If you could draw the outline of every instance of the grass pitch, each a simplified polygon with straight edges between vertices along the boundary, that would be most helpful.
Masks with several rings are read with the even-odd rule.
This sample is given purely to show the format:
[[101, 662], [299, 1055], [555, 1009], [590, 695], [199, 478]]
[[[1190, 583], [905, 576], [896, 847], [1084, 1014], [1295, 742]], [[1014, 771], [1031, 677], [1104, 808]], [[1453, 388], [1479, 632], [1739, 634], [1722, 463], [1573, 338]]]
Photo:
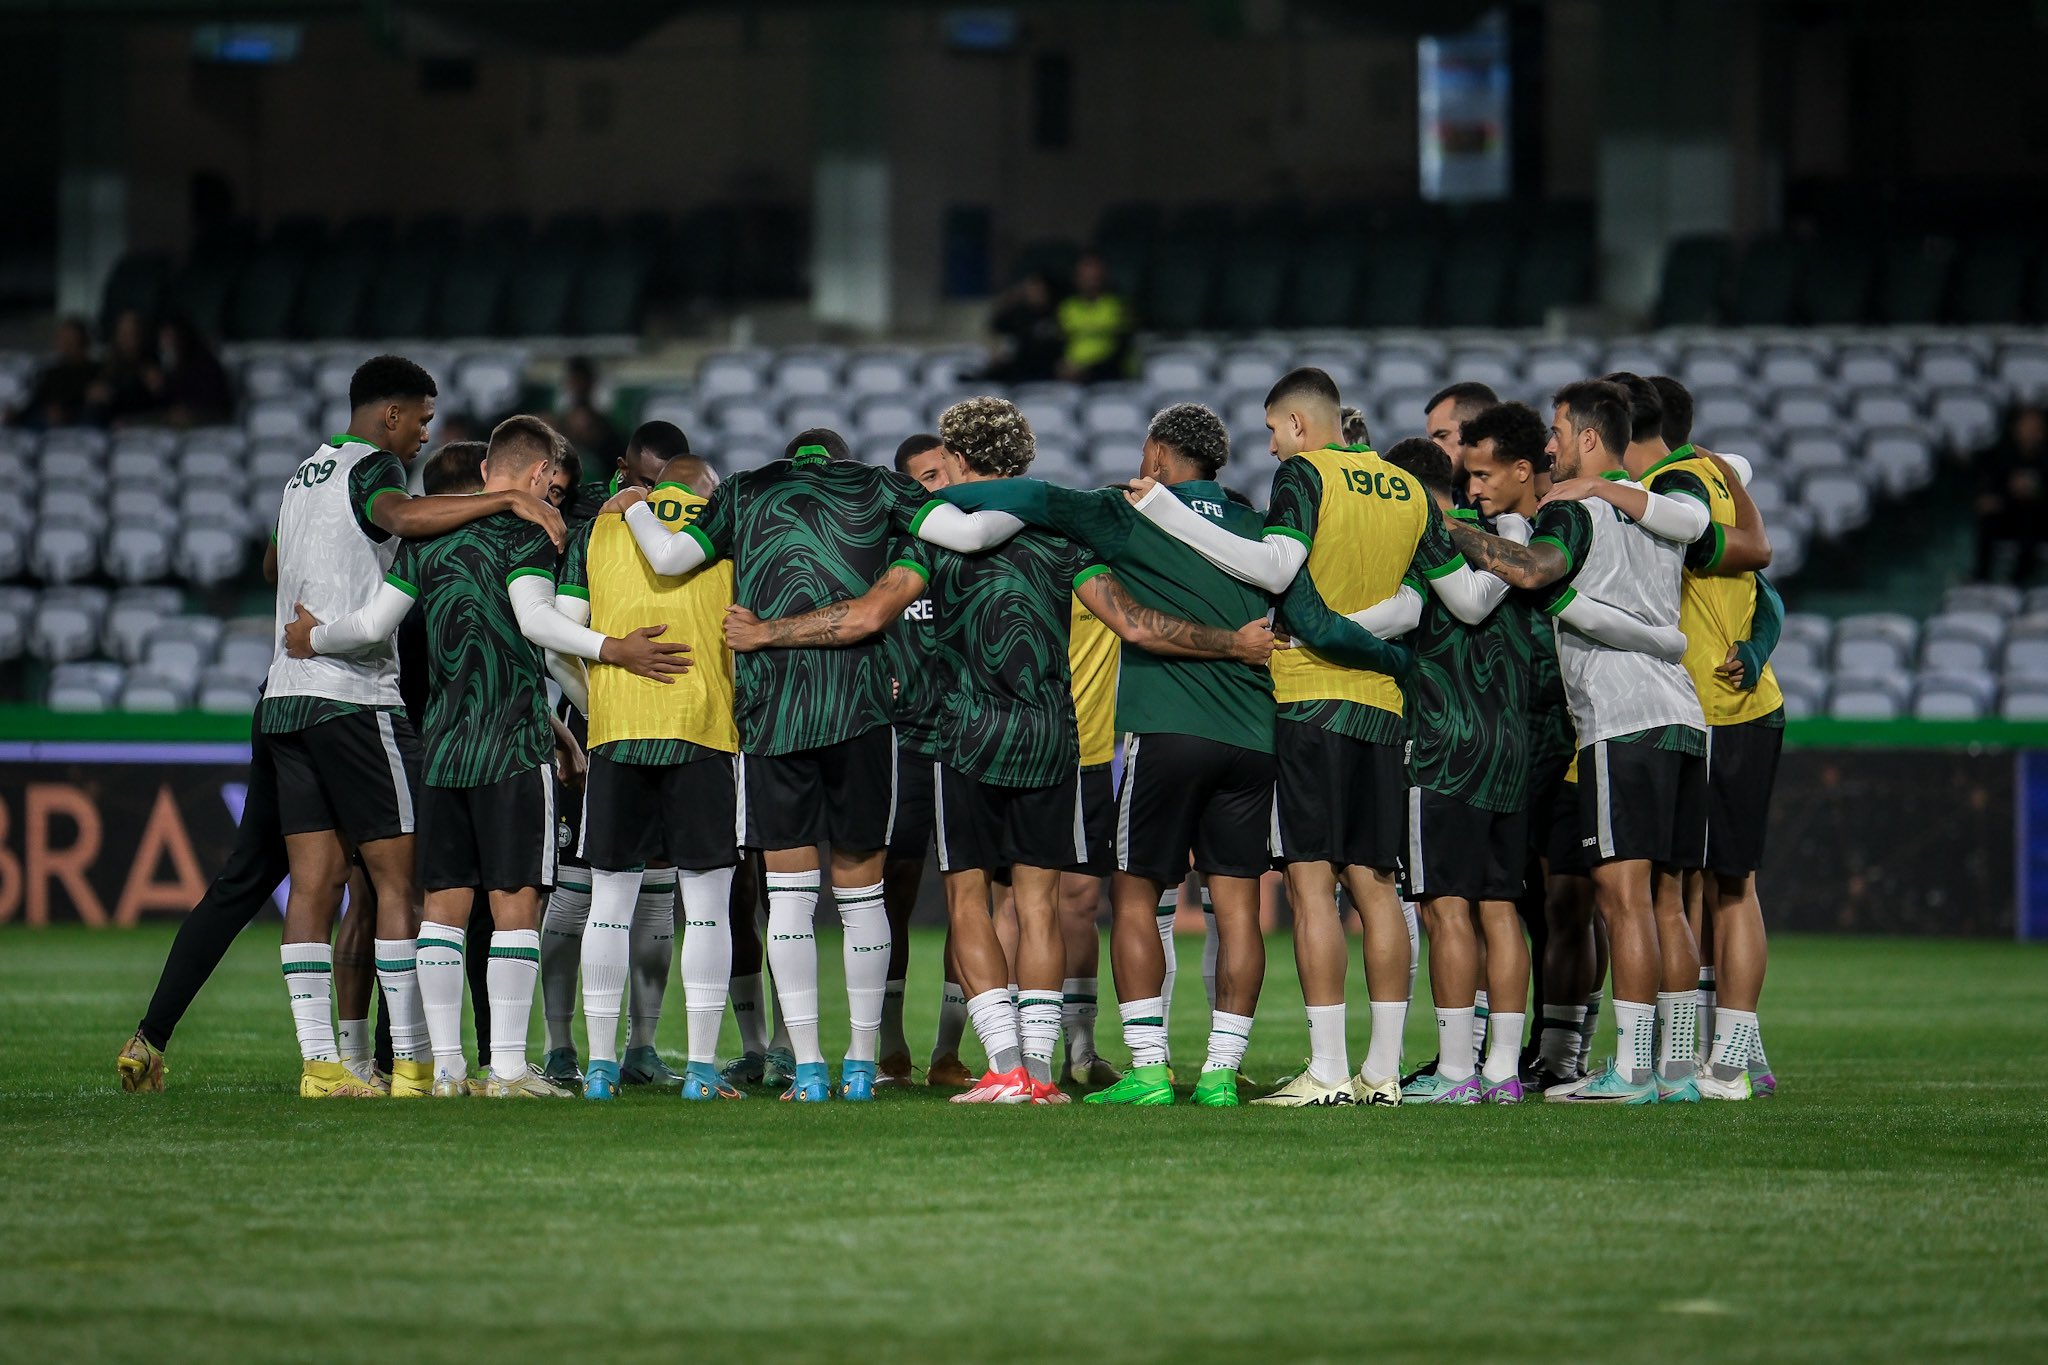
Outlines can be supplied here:
[[[2048, 1356], [2047, 1143], [2048, 956], [2008, 944], [1806, 938], [1776, 941], [1763, 1023], [1782, 1094], [1773, 1101], [1621, 1111], [1551, 1107], [1309, 1111], [953, 1108], [923, 1090], [866, 1106], [704, 1105], [633, 1092], [615, 1104], [303, 1103], [272, 934], [247, 933], [174, 1040], [167, 1095], [121, 1095], [111, 1063], [145, 1002], [171, 935], [161, 926], [134, 932], [0, 932], [0, 1360], [682, 1360], [1242, 1359], [1627, 1360], [2021, 1359]], [[1287, 942], [1277, 939], [1247, 1072], [1268, 1080], [1298, 1063], [1306, 1040]], [[1173, 1031], [1184, 1082], [1198, 1065], [1205, 1031], [1197, 944], [1185, 943]], [[910, 1033], [928, 1043], [936, 1011], [935, 936], [915, 945]], [[1410, 1060], [1434, 1051], [1427, 999], [1410, 1015]], [[680, 987], [673, 987], [663, 1050], [681, 1046]], [[1103, 1050], [1122, 1056], [1108, 1006]]]

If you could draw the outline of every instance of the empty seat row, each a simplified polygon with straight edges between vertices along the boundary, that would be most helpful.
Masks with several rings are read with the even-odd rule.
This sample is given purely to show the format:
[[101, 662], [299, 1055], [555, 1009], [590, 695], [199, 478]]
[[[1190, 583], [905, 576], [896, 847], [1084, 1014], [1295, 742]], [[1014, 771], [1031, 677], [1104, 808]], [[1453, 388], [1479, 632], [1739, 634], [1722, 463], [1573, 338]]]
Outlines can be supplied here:
[[1982, 674], [1927, 672], [1916, 675], [1846, 674], [1824, 677], [1780, 674], [1788, 718], [1795, 720], [1818, 716], [1850, 720], [1973, 720], [1994, 717], [2026, 721], [2048, 721], [2048, 679], [2002, 679]]

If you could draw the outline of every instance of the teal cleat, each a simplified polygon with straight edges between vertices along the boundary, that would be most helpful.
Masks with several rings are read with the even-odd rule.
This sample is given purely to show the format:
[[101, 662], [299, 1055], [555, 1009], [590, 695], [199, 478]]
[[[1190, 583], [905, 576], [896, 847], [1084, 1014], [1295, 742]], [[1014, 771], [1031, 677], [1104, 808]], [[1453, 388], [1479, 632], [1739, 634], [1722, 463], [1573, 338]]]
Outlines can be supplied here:
[[683, 1077], [664, 1062], [652, 1045], [628, 1048], [621, 1062], [621, 1080], [624, 1085], [633, 1086], [652, 1085], [670, 1087], [679, 1086]]
[[838, 1098], [848, 1101], [873, 1101], [878, 1071], [877, 1064], [872, 1061], [858, 1061], [849, 1059], [843, 1062]]
[[541, 1073], [554, 1084], [573, 1091], [582, 1087], [584, 1079], [576, 1050], [572, 1047], [553, 1049], [547, 1053]]
[[593, 1060], [586, 1068], [584, 1082], [584, 1099], [607, 1101], [616, 1099], [620, 1085], [620, 1065], [614, 1061]]
[[1661, 1076], [1656, 1077], [1657, 1103], [1699, 1103], [1702, 1098], [1696, 1070], [1689, 1070], [1683, 1077], [1671, 1081]]
[[741, 1055], [723, 1064], [719, 1071], [722, 1078], [726, 1083], [736, 1086], [753, 1086], [765, 1084], [766, 1054], [757, 1052], [745, 1052]]
[[804, 1103], [817, 1103], [829, 1101], [831, 1093], [828, 1067], [823, 1063], [794, 1064], [794, 1075], [791, 1083], [781, 1097], [785, 1101]]
[[772, 1049], [765, 1054], [761, 1084], [773, 1088], [784, 1088], [794, 1082], [797, 1072], [795, 1059], [790, 1051]]
[[1630, 1105], [1655, 1104], [1659, 1088], [1652, 1077], [1637, 1083], [1626, 1079], [1611, 1059], [1606, 1068], [1597, 1075], [1580, 1084], [1552, 1089], [1545, 1093], [1545, 1100], [1572, 1103], [1604, 1103]]
[[680, 1092], [681, 1099], [692, 1101], [723, 1100], [743, 1100], [746, 1096], [737, 1086], [731, 1083], [710, 1063], [690, 1062], [683, 1076]]
[[1416, 1075], [1401, 1091], [1402, 1101], [1435, 1104], [1478, 1104], [1487, 1087], [1477, 1072], [1463, 1079], [1454, 1081], [1434, 1071]]

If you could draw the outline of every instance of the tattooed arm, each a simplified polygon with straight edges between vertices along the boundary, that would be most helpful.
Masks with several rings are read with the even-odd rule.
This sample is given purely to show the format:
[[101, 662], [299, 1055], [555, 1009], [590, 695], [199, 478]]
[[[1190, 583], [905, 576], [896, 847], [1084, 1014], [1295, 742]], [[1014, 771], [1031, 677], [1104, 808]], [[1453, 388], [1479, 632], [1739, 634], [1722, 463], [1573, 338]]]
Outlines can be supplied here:
[[1454, 543], [1470, 564], [1479, 569], [1496, 575], [1514, 588], [1540, 589], [1560, 580], [1571, 570], [1570, 560], [1555, 543], [1540, 538], [1528, 545], [1520, 545], [1461, 522], [1452, 522], [1449, 527]]
[[736, 652], [750, 652], [765, 648], [842, 647], [862, 642], [888, 627], [924, 590], [927, 578], [921, 569], [901, 560], [891, 566], [861, 598], [842, 601], [793, 616], [764, 620], [748, 609], [737, 605], [728, 606], [724, 629], [728, 646]]
[[1263, 666], [1271, 655], [1274, 637], [1263, 617], [1234, 630], [1188, 622], [1137, 602], [1110, 572], [1100, 572], [1089, 577], [1075, 589], [1083, 604], [1124, 641], [1159, 656], [1195, 659], [1230, 659]]

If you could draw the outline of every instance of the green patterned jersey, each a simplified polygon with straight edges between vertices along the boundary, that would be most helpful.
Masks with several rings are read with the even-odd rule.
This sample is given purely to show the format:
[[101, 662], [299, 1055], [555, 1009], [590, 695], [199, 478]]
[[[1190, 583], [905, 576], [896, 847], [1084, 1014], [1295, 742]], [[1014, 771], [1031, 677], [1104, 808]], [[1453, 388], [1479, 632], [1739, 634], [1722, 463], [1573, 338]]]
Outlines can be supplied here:
[[[891, 672], [892, 714], [899, 745], [927, 758], [937, 758], [937, 711], [946, 675], [938, 654], [935, 601], [927, 579], [926, 590], [903, 611], [901, 619], [891, 625], [885, 638]], [[910, 541], [899, 546], [899, 557], [909, 552]]]
[[1410, 782], [1414, 785], [1485, 810], [1511, 813], [1526, 805], [1530, 754], [1528, 702], [1534, 667], [1532, 639], [1521, 605], [1504, 601], [1479, 624], [1464, 624], [1419, 580], [1411, 582], [1425, 597], [1420, 621], [1411, 636], [1417, 663], [1405, 687]]
[[1531, 669], [1529, 701], [1530, 769], [1532, 776], [1550, 780], [1550, 774], [1560, 779], [1577, 751], [1576, 736], [1558, 662], [1555, 622], [1540, 607], [1537, 599], [1529, 594], [1512, 593], [1499, 610], [1516, 610], [1530, 637]]
[[1073, 772], [1079, 764], [1079, 745], [1069, 666], [1070, 598], [1076, 586], [1103, 569], [1081, 544], [1028, 527], [998, 548], [968, 557], [920, 543], [907, 547], [897, 562], [926, 576], [936, 609], [935, 644], [945, 680], [936, 715], [937, 756], [952, 768], [995, 785], [1024, 788], [1048, 786]]
[[[735, 601], [765, 619], [782, 618], [861, 596], [888, 565], [895, 543], [932, 499], [917, 481], [891, 471], [846, 460], [779, 460], [722, 482], [687, 533], [697, 539], [710, 558], [733, 557]], [[851, 647], [766, 649], [736, 656], [735, 711], [742, 749], [749, 754], [774, 755], [833, 745], [891, 722], [892, 655], [884, 636]]]
[[431, 687], [424, 725], [424, 782], [440, 787], [484, 786], [549, 763], [553, 751], [541, 650], [521, 634], [507, 588], [521, 576], [538, 575], [553, 583], [557, 554], [544, 531], [510, 513], [499, 513], [429, 540], [405, 542], [387, 580], [419, 600], [425, 619]]

